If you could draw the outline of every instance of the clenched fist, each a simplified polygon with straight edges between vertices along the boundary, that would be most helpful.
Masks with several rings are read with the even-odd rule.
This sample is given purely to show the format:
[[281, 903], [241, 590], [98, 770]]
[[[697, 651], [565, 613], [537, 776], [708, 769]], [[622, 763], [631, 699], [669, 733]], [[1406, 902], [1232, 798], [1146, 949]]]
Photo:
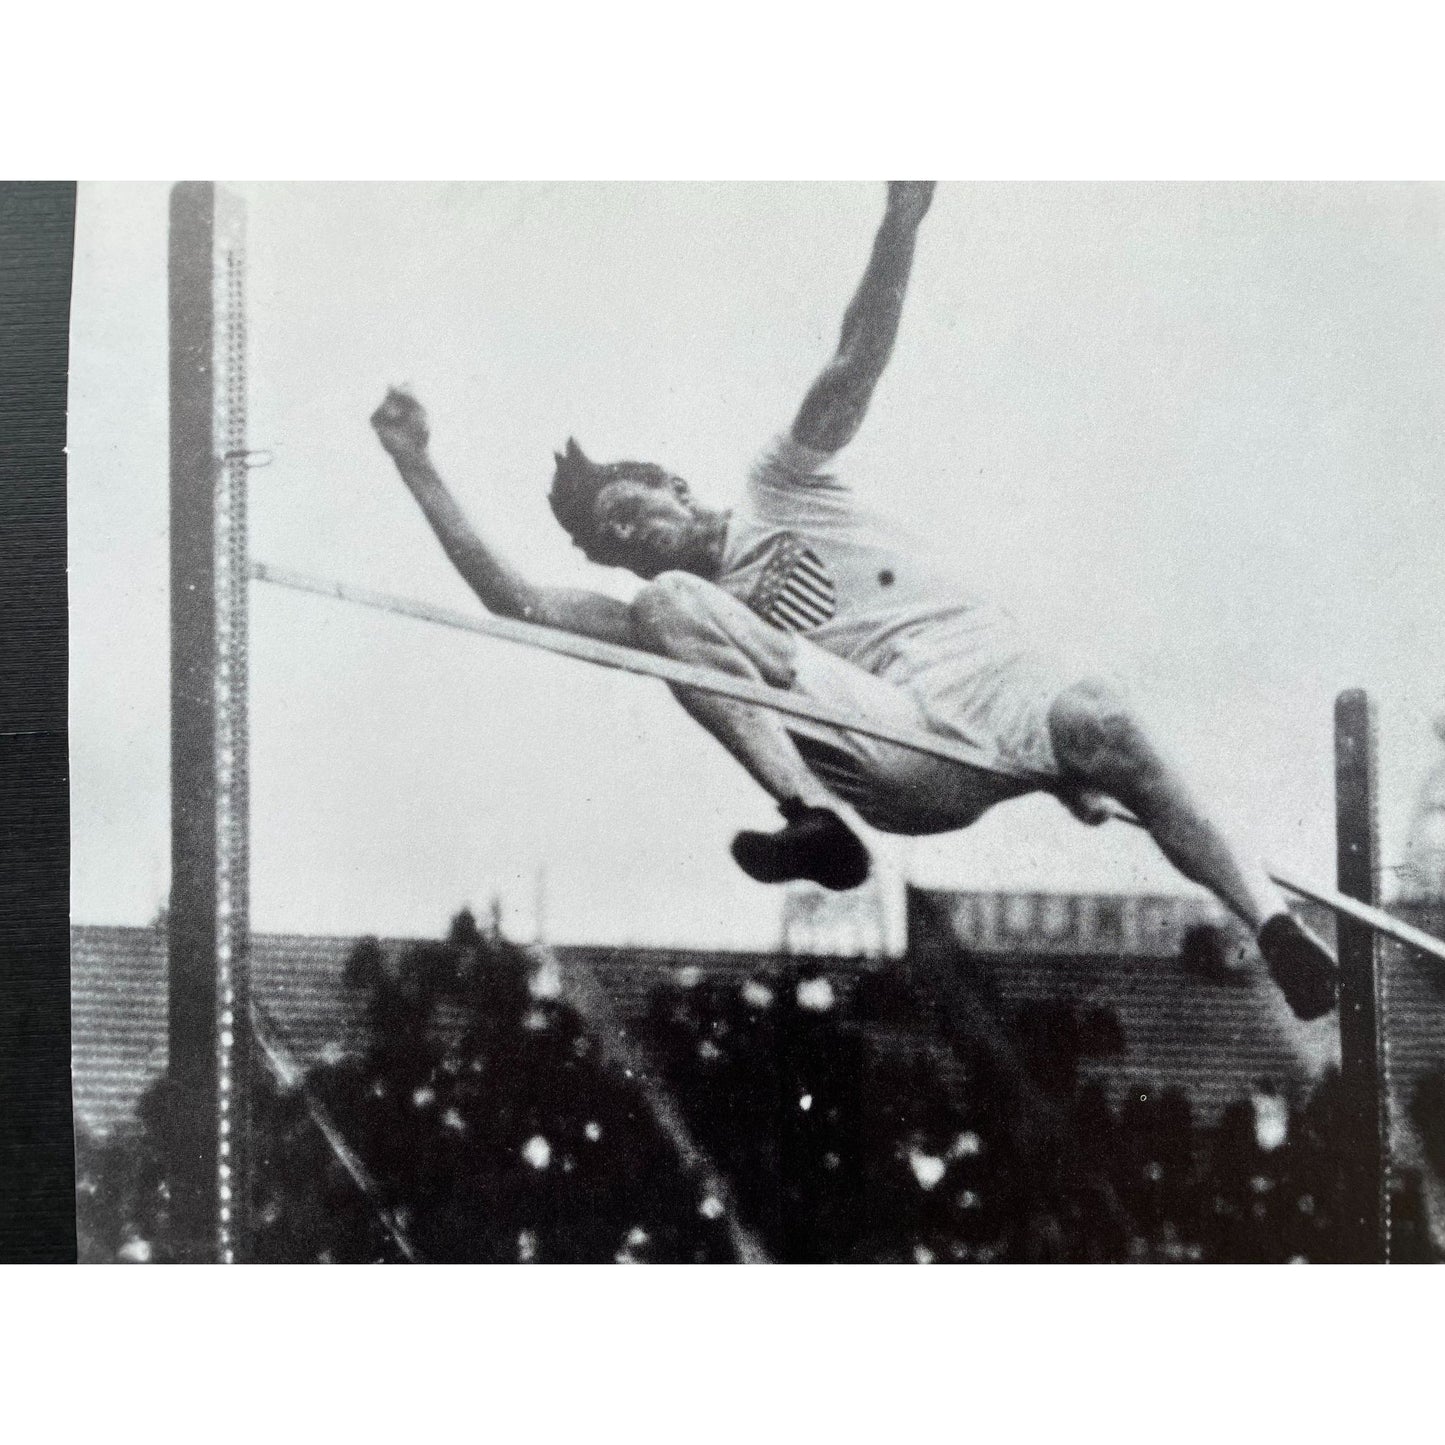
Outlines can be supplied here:
[[890, 216], [901, 222], [914, 226], [919, 224], [929, 209], [936, 183], [932, 181], [890, 181], [888, 185], [887, 209]]
[[393, 387], [389, 389], [382, 403], [371, 416], [370, 421], [383, 447], [394, 457], [403, 455], [424, 456], [430, 440], [426, 410], [408, 391]]

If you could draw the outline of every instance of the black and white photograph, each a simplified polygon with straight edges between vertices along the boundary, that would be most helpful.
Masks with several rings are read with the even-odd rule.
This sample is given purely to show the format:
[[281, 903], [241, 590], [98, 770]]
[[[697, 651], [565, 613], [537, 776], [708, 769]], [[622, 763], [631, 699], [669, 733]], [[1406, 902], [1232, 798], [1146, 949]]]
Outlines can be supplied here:
[[1445, 185], [1399, 181], [241, 182], [83, 182], [76, 204], [68, 424], [71, 1011], [78, 1257], [94, 1264], [1411, 1264], [1445, 1259], [1445, 508]]

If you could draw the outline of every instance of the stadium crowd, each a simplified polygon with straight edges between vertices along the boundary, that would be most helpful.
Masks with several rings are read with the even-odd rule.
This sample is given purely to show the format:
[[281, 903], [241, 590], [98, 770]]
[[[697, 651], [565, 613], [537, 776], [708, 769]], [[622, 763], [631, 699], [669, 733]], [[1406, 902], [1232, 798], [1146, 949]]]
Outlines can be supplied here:
[[[1088, 1060], [1123, 1049], [1119, 1021], [1110, 1013], [1040, 1005], [1013, 1014], [999, 1043], [944, 1041], [905, 982], [893, 973], [832, 972], [783, 963], [745, 979], [680, 970], [654, 990], [636, 1033], [669, 1087], [689, 1130], [730, 1185], [737, 1214], [775, 1259], [802, 1262], [1257, 1262], [1337, 1259], [1343, 1184], [1339, 1088], [1330, 1079], [1298, 1103], [1265, 1080], [1211, 1124], [1195, 1118], [1187, 1098], [1140, 1083], [1116, 1103], [1090, 1075]], [[636, 1081], [615, 1064], [549, 969], [460, 914], [448, 938], [389, 959], [374, 942], [356, 947], [347, 974], [366, 1022], [364, 1048], [332, 1051], [297, 1084], [255, 1070], [249, 1256], [262, 1261], [380, 1261], [400, 1258], [398, 1231], [424, 1260], [498, 1262], [719, 1262], [735, 1257], [725, 1202], [680, 1160]], [[77, 1141], [82, 1258], [170, 1259], [168, 1122], [181, 1104], [164, 1079], [147, 1094], [134, 1132], [105, 1142]], [[1417, 1178], [1396, 1179], [1395, 1258], [1430, 1258]], [[315, 1123], [318, 1108], [363, 1163], [376, 1197], [361, 1190]]]
[[[681, 980], [654, 998], [648, 1031], [687, 1113], [738, 1189], [740, 1211], [763, 1227], [778, 1257], [799, 1260], [1010, 1262], [1287, 1262], [1337, 1259], [1345, 1183], [1338, 1147], [1342, 1102], [1334, 1076], [1297, 1104], [1266, 1079], [1209, 1125], [1197, 1119], [1186, 1096], [1139, 1082], [1117, 1107], [1083, 1066], [1089, 1057], [1122, 1050], [1123, 1037], [1112, 1013], [1036, 1005], [1011, 1019], [1009, 1053], [924, 1044], [896, 1024], [916, 1013], [917, 1003], [892, 975], [866, 977], [849, 994], [827, 975], [793, 972], [762, 981]], [[1396, 1178], [1393, 1256], [1398, 1260], [1430, 1258], [1417, 1177]]]

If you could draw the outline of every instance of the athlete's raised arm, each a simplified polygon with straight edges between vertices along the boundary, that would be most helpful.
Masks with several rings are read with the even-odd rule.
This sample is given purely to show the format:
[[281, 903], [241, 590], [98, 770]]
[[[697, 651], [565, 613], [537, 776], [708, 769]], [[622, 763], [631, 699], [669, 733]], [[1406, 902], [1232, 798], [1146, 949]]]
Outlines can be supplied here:
[[636, 641], [625, 602], [589, 590], [538, 586], [523, 577], [475, 531], [436, 470], [429, 453], [429, 432], [425, 410], [410, 393], [392, 388], [369, 420], [452, 563], [488, 610], [503, 615], [632, 646]]
[[929, 207], [935, 183], [930, 181], [889, 182], [886, 208], [865, 273], [846, 313], [836, 354], [811, 387], [792, 427], [792, 438], [800, 444], [824, 453], [835, 453], [852, 440], [861, 425], [875, 387], [892, 353], [912, 264], [918, 227]]

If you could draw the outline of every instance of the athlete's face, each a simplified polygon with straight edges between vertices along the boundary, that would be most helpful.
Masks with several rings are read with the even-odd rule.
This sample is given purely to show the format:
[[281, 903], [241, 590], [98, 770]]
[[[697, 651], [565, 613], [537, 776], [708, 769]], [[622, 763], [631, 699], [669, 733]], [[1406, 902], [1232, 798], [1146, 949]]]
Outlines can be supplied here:
[[685, 481], [675, 476], [658, 485], [624, 478], [610, 483], [596, 496], [595, 513], [598, 533], [625, 556], [628, 569], [647, 579], [679, 566], [696, 548], [698, 515]]

